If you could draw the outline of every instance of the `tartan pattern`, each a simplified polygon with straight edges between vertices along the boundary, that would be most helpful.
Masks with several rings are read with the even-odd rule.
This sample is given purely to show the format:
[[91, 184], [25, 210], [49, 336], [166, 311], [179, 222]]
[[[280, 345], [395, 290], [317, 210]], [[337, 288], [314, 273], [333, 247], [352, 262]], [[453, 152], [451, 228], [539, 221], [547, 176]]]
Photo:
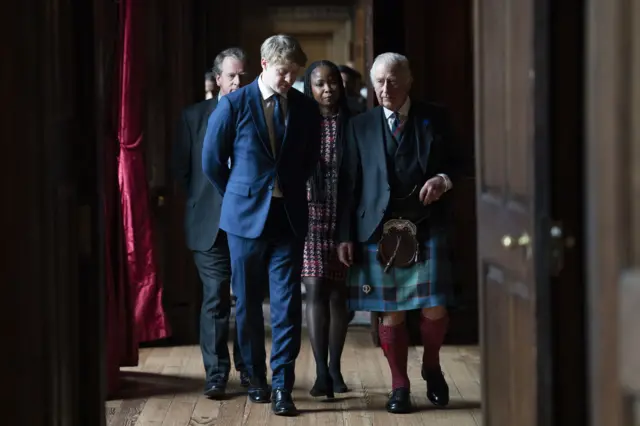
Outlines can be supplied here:
[[357, 261], [348, 271], [347, 282], [349, 293], [348, 305], [350, 310], [357, 311], [387, 312], [404, 311], [440, 306], [451, 306], [453, 302], [453, 285], [449, 247], [445, 232], [435, 234], [432, 232], [430, 238], [422, 244], [419, 260], [416, 264], [409, 268], [392, 268], [386, 273], [377, 258], [377, 244], [363, 244], [355, 250], [361, 250], [356, 257]]

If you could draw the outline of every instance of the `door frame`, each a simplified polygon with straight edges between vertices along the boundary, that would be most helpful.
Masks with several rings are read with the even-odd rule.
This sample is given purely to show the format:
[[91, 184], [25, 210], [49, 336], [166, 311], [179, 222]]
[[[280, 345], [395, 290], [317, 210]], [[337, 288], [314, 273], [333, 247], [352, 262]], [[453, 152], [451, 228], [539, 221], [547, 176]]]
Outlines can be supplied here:
[[638, 261], [638, 219], [633, 217], [638, 215], [638, 201], [632, 198], [633, 153], [637, 164], [638, 151], [633, 151], [632, 139], [634, 129], [637, 144], [637, 129], [633, 127], [633, 113], [638, 111], [638, 43], [633, 41], [638, 32], [632, 25], [640, 23], [640, 7], [637, 2], [622, 0], [589, 0], [587, 20], [587, 59], [585, 63], [587, 78], [585, 89], [587, 93], [586, 130], [587, 156], [585, 160], [586, 204], [587, 223], [584, 230], [587, 240], [588, 332], [589, 374], [591, 381], [589, 388], [591, 425], [621, 426], [625, 424], [623, 394], [619, 372], [619, 311], [620, 301], [618, 291], [621, 274], [625, 268]]
[[535, 291], [537, 362], [536, 370], [537, 374], [537, 424], [541, 426], [554, 425], [554, 379], [553, 375], [554, 363], [552, 334], [553, 330], [552, 320], [553, 316], [552, 294], [550, 274], [550, 258], [548, 254], [550, 247], [551, 210], [552, 186], [551, 178], [553, 163], [553, 159], [550, 141], [551, 137], [550, 86], [552, 77], [550, 60], [552, 31], [551, 12], [551, 0], [533, 0], [533, 32], [534, 52], [533, 64], [535, 76], [533, 116], [534, 126], [533, 150], [534, 154], [533, 174], [534, 192], [533, 226], [535, 285]]

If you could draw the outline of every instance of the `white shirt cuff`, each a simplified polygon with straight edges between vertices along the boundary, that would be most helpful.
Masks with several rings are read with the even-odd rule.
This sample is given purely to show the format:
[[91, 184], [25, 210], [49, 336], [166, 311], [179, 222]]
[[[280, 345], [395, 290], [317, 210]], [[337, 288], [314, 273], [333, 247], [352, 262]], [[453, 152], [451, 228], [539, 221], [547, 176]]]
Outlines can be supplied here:
[[436, 175], [442, 177], [445, 182], [445, 192], [450, 190], [451, 188], [452, 190], [453, 185], [448, 175], [444, 174], [441, 173], [441, 174]]

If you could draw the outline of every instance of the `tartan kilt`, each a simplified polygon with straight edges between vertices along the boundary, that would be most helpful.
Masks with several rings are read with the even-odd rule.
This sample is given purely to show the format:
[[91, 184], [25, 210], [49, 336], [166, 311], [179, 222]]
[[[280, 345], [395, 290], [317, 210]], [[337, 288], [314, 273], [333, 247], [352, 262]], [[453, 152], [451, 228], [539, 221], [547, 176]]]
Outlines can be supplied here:
[[388, 312], [406, 311], [439, 306], [452, 307], [454, 293], [449, 239], [445, 230], [436, 230], [432, 228], [429, 239], [421, 244], [418, 262], [409, 268], [390, 268], [386, 274], [377, 257], [377, 244], [361, 244], [355, 248], [355, 261], [348, 271], [346, 283], [348, 288], [348, 306], [351, 311]]

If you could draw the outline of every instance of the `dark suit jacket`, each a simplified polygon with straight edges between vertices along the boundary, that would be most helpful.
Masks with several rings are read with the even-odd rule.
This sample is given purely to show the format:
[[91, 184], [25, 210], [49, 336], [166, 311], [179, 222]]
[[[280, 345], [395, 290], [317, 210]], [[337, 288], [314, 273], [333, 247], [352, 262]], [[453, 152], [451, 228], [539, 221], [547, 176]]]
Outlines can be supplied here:
[[[381, 224], [389, 204], [390, 192], [384, 138], [384, 126], [388, 125], [384, 117], [384, 109], [380, 106], [352, 118], [347, 131], [347, 141], [340, 171], [338, 199], [338, 215], [336, 238], [339, 242], [367, 242]], [[411, 109], [409, 113], [414, 127], [414, 138], [405, 138], [399, 145], [396, 158], [411, 159], [405, 163], [412, 165], [401, 172], [420, 189], [427, 180], [441, 173], [448, 174], [454, 185], [460, 173], [451, 130], [446, 111], [442, 108], [433, 104], [417, 102], [412, 99]], [[446, 195], [429, 207], [429, 225], [445, 225], [447, 221], [446, 207], [448, 198]]]
[[[222, 98], [210, 118], [204, 142], [202, 165], [206, 175], [224, 196], [220, 221], [221, 228], [230, 234], [249, 239], [261, 237], [271, 204], [274, 179], [277, 175], [279, 185], [283, 193], [288, 219], [297, 237], [306, 237], [308, 225], [308, 215], [306, 182], [311, 175], [320, 156], [321, 117], [316, 102], [293, 89], [288, 92], [286, 131], [278, 157], [273, 155], [264, 114], [258, 80], [254, 82]], [[232, 169], [227, 168], [227, 160], [231, 156]]]
[[360, 96], [349, 96], [347, 100], [348, 107], [352, 115], [357, 115], [366, 112], [366, 101]]
[[187, 195], [184, 226], [185, 226], [187, 246], [192, 250], [201, 251], [209, 250], [213, 245], [218, 233], [219, 226], [222, 197], [204, 174], [202, 168], [202, 147], [209, 117], [218, 103], [217, 97], [184, 108], [178, 124], [172, 157], [172, 167], [175, 178]]

